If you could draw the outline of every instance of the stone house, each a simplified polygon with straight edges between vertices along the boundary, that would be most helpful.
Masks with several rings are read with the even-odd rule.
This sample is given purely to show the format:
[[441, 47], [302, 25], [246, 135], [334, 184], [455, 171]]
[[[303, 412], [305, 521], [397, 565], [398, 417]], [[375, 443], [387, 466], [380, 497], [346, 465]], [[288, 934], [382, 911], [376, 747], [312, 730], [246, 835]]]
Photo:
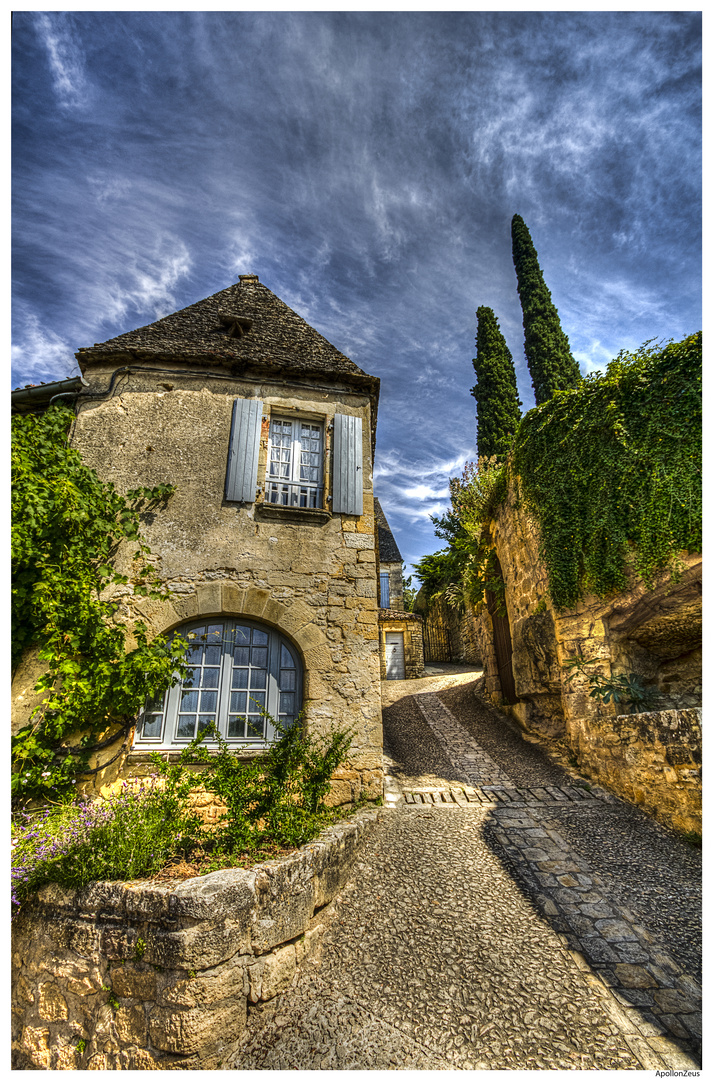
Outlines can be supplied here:
[[[123, 775], [145, 771], [149, 753], [178, 751], [211, 719], [234, 748], [250, 755], [267, 747], [274, 733], [259, 708], [287, 723], [303, 709], [308, 730], [325, 733], [338, 726], [354, 732], [348, 763], [334, 775], [332, 801], [339, 803], [382, 794], [382, 753], [377, 564], [372, 477], [379, 384], [327, 341], [250, 273], [228, 288], [152, 324], [78, 351], [82, 379], [62, 393], [75, 402], [77, 417], [71, 438], [86, 464], [120, 490], [171, 482], [177, 489], [164, 508], [148, 516], [142, 527], [158, 577], [171, 589], [170, 602], [134, 598], [125, 586], [119, 616], [128, 624], [140, 617], [152, 633], [178, 631], [192, 640], [190, 660], [194, 667], [191, 685], [172, 687], [162, 700], [149, 702], [137, 722], [129, 744], [114, 764], [95, 774], [94, 791], [105, 792]], [[34, 703], [30, 689], [39, 673], [29, 657], [17, 674], [14, 690], [15, 726], [26, 723]], [[14, 394], [18, 408], [46, 406], [53, 388], [39, 388]]]
[[381, 660], [381, 678], [388, 679], [419, 678], [424, 674], [423, 623], [421, 616], [404, 610], [402, 567], [402, 557], [379, 500], [375, 498], [374, 503], [379, 581], [379, 629]]

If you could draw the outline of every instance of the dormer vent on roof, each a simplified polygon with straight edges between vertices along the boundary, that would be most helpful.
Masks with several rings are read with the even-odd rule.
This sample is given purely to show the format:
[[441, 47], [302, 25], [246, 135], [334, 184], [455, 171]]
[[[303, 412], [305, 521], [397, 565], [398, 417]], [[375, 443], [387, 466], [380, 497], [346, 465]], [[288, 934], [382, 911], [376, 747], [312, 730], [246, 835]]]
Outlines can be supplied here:
[[240, 338], [245, 336], [251, 328], [254, 322], [251, 317], [220, 311], [217, 313], [220, 325], [214, 329], [219, 332], [224, 333], [228, 336]]

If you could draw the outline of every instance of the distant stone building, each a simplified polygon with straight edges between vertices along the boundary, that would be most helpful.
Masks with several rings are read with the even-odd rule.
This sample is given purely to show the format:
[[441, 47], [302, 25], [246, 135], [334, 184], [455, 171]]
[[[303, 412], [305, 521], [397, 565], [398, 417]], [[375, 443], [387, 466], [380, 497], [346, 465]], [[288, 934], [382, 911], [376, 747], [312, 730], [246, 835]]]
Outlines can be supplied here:
[[421, 616], [404, 610], [402, 567], [403, 560], [379, 500], [374, 498], [379, 576], [379, 630], [381, 649], [381, 677], [385, 679], [417, 678], [424, 674], [423, 625]]
[[[267, 747], [275, 733], [260, 709], [288, 723], [303, 709], [308, 730], [326, 732], [335, 727], [354, 730], [348, 763], [335, 775], [331, 800], [339, 803], [382, 794], [382, 744], [376, 552], [372, 476], [379, 380], [363, 372], [252, 275], [241, 275], [239, 283], [154, 323], [76, 353], [84, 379], [66, 392], [75, 397], [77, 417], [71, 440], [87, 465], [120, 490], [171, 482], [176, 494], [142, 526], [158, 575], [172, 592], [170, 603], [134, 598], [126, 585], [119, 614], [128, 623], [142, 618], [151, 633], [179, 631], [191, 639], [192, 680], [145, 706], [124, 754], [94, 777], [95, 791], [107, 791], [123, 774], [144, 771], [151, 751], [169, 753], [184, 747], [209, 720], [236, 750], [254, 754]], [[30, 691], [38, 673], [29, 657], [18, 673], [14, 690], [17, 726], [26, 723], [35, 701]], [[53, 391], [49, 388], [16, 393], [17, 407], [42, 407]], [[103, 760], [113, 758], [117, 747], [107, 748]]]

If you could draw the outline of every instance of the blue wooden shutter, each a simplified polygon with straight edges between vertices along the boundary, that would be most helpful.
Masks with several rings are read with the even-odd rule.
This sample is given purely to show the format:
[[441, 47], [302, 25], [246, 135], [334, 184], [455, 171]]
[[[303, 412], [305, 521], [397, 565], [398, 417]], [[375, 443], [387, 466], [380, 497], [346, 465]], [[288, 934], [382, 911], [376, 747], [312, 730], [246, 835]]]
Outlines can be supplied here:
[[337, 413], [334, 418], [332, 512], [360, 516], [363, 512], [362, 418]]
[[262, 402], [256, 399], [236, 399], [234, 402], [225, 491], [226, 500], [240, 502], [255, 502], [256, 488], [262, 413]]

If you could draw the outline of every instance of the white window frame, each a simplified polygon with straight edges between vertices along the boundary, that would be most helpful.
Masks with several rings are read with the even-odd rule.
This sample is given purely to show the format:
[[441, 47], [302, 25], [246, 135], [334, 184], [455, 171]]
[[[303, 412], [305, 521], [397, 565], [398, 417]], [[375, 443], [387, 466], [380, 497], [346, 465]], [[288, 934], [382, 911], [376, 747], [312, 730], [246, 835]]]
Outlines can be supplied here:
[[[242, 749], [267, 748], [276, 737], [275, 727], [259, 712], [260, 704], [271, 717], [278, 717], [283, 726], [290, 726], [301, 710], [303, 677], [301, 661], [295, 646], [274, 628], [250, 619], [214, 617], [182, 625], [174, 631], [192, 642], [196, 664], [193, 670], [201, 673], [169, 688], [159, 702], [147, 702], [138, 719], [134, 741], [135, 749], [167, 750], [187, 746], [207, 719], [213, 719], [221, 735], [229, 744]], [[198, 697], [194, 709], [182, 707], [191, 694]], [[208, 737], [204, 744], [209, 747], [215, 741]], [[213, 645], [213, 654], [208, 654], [207, 645]], [[191, 714], [196, 721], [189, 731]], [[262, 724], [261, 737], [254, 732]], [[245, 640], [245, 632], [249, 632], [249, 642]]]
[[[276, 412], [271, 415], [268, 441], [264, 500], [266, 505], [307, 509], [324, 509], [324, 475], [325, 425], [323, 419], [287, 416]], [[290, 426], [289, 433], [284, 430], [285, 424]], [[304, 477], [304, 471], [309, 471], [310, 476]]]

